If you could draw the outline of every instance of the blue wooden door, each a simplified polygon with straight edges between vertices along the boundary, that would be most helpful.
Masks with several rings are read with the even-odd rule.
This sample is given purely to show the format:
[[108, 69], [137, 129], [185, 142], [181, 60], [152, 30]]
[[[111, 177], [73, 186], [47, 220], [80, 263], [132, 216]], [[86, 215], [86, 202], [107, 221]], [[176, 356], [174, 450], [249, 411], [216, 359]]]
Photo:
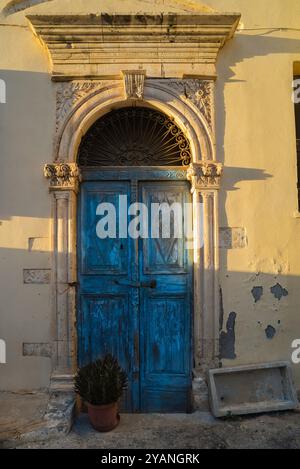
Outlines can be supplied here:
[[[182, 206], [191, 200], [187, 181], [150, 181], [110, 180], [104, 181], [86, 182], [82, 183], [78, 215], [78, 353], [80, 366], [109, 352], [116, 356], [128, 374], [129, 386], [122, 403], [122, 410], [130, 412], [187, 412], [190, 408], [191, 368], [191, 302], [192, 295], [191, 252], [186, 249], [184, 236], [175, 238], [172, 227], [169, 238], [163, 237], [160, 228], [158, 238], [151, 238], [151, 203], [176, 203]], [[148, 238], [136, 239], [124, 236], [124, 224], [128, 226], [132, 216], [127, 215], [127, 219], [118, 220], [121, 200], [119, 196], [127, 196], [128, 203], [140, 201], [149, 208]], [[97, 235], [97, 224], [101, 219], [98, 208], [103, 202], [115, 206], [116, 220], [116, 238], [100, 239]], [[179, 223], [184, 224], [184, 209]], [[123, 228], [122, 238], [119, 231], [121, 221]], [[174, 219], [171, 213], [171, 225]]]

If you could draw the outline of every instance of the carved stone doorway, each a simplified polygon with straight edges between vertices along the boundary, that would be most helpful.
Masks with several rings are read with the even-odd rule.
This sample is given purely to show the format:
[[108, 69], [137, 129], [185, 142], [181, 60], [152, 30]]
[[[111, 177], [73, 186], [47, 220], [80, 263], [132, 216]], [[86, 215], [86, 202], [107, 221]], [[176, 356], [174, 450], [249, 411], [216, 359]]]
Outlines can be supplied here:
[[[218, 190], [222, 166], [215, 161], [213, 108], [214, 82], [206, 80], [176, 80], [172, 79], [154, 80], [145, 78], [142, 98], [137, 100], [125, 94], [123, 81], [102, 82], [75, 82], [58, 85], [58, 109], [63, 111], [63, 120], [59, 114], [56, 150], [56, 162], [45, 166], [45, 174], [50, 180], [50, 189], [53, 194], [54, 208], [54, 293], [55, 297], [54, 308], [57, 321], [57, 337], [52, 384], [55, 390], [71, 381], [72, 375], [77, 366], [76, 337], [76, 307], [75, 294], [77, 278], [76, 227], [77, 194], [83, 169], [78, 166], [78, 155], [84, 160], [84, 153], [79, 153], [84, 141], [89, 145], [89, 135], [97, 134], [96, 124], [103, 115], [110, 120], [119, 108], [122, 113], [126, 113], [126, 108], [137, 109], [136, 113], [149, 113], [155, 116], [166, 115], [182, 145], [182, 152], [177, 154], [177, 160], [185, 163], [181, 170], [186, 180], [190, 181], [193, 202], [194, 234], [194, 251], [193, 268], [194, 272], [193, 325], [193, 382], [195, 407], [200, 403], [205, 369], [218, 365], [219, 290], [218, 285]], [[91, 154], [94, 158], [109, 159], [109, 155], [97, 155]]]

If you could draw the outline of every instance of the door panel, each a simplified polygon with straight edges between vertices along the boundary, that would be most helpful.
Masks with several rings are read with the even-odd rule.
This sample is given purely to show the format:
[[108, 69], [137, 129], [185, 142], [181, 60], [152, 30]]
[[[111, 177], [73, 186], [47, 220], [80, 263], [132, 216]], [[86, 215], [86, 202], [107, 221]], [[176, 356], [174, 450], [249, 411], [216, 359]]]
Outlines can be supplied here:
[[110, 295], [106, 294], [98, 295], [87, 295], [83, 294], [81, 297], [80, 317], [81, 323], [80, 355], [82, 364], [88, 363], [109, 353], [117, 357], [121, 366], [126, 369], [129, 376], [129, 386], [122, 400], [122, 407], [124, 411], [133, 411], [133, 404], [132, 371], [131, 367], [132, 357], [132, 339], [130, 336], [131, 320], [130, 315], [129, 294]]
[[[155, 239], [149, 238], [136, 241], [129, 238], [101, 239], [97, 236], [97, 224], [101, 218], [97, 213], [97, 208], [101, 202], [114, 204], [118, 223], [119, 209], [119, 195], [127, 195], [129, 201], [136, 198], [147, 205], [149, 212], [149, 225], [151, 234], [151, 203], [177, 203], [181, 206], [190, 201], [189, 185], [184, 181], [153, 181], [139, 182], [137, 194], [135, 184], [125, 180], [119, 181], [86, 182], [82, 183], [78, 216], [78, 277], [79, 281], [78, 298], [78, 326], [79, 362], [81, 366], [108, 353], [115, 355], [128, 374], [129, 388], [122, 402], [122, 410], [132, 412], [140, 411], [175, 412], [189, 411], [191, 379], [191, 299], [192, 285], [190, 252], [186, 250], [184, 237], [174, 238], [174, 218], [171, 214], [171, 236], [164, 238], [159, 227], [159, 237]], [[184, 219], [184, 210], [178, 219], [183, 229]]]
[[146, 352], [145, 359], [145, 372], [149, 380], [156, 380], [158, 374], [160, 382], [164, 382], [161, 375], [166, 375], [168, 379], [172, 375], [184, 375], [186, 370], [185, 365], [184, 355], [181, 351], [182, 347], [182, 339], [185, 335], [185, 297], [156, 296], [148, 297], [145, 306], [147, 312], [144, 325], [145, 329]]
[[[184, 244], [184, 238], [179, 239], [174, 237], [174, 228], [176, 217], [174, 217], [174, 212], [170, 211], [170, 222], [165, 225], [170, 225], [169, 232], [164, 234], [171, 235], [167, 238], [163, 237], [161, 219], [160, 221], [155, 217], [149, 217], [149, 239], [143, 243], [143, 272], [146, 274], [156, 274], [185, 273]], [[146, 182], [142, 184], [142, 202], [146, 204], [149, 210], [152, 204], [167, 205], [171, 206], [176, 203], [178, 207], [183, 207], [185, 199], [186, 185], [184, 182], [176, 183], [168, 183]], [[182, 218], [179, 213], [178, 218], [179, 223], [183, 229]], [[158, 224], [159, 230], [155, 230], [153, 226], [153, 222]], [[150, 234], [159, 235], [159, 237], [151, 237]]]
[[78, 320], [79, 365], [82, 366], [95, 359], [103, 356], [107, 353], [111, 353], [117, 357], [122, 367], [128, 372], [129, 386], [122, 403], [122, 411], [135, 411], [139, 406], [139, 386], [135, 379], [136, 373], [136, 360], [134, 346], [134, 339], [138, 326], [138, 318], [134, 315], [136, 298], [133, 289], [128, 286], [131, 280], [130, 262], [134, 252], [130, 238], [113, 238], [100, 239], [97, 235], [97, 224], [101, 218], [97, 213], [97, 208], [100, 203], [113, 203], [116, 209], [116, 217], [118, 217], [119, 207], [119, 195], [126, 195], [130, 198], [130, 183], [126, 182], [87, 182], [83, 183], [81, 188], [78, 229], [79, 247], [79, 265]]
[[188, 411], [190, 403], [191, 369], [191, 295], [192, 285], [190, 252], [185, 249], [184, 226], [184, 204], [190, 202], [190, 194], [188, 184], [184, 182], [143, 182], [141, 186], [141, 200], [150, 208], [152, 203], [158, 203], [179, 204], [182, 208], [177, 217], [177, 223], [181, 224], [175, 238], [174, 224], [176, 220], [172, 214], [170, 218], [164, 219], [166, 224], [171, 224], [169, 233], [165, 232], [169, 237], [163, 237], [162, 216], [157, 218], [159, 225], [159, 239], [150, 238], [141, 240], [140, 277], [142, 282], [156, 281], [156, 289], [141, 289], [140, 325], [141, 337], [141, 405], [145, 411], [163, 412]]
[[129, 340], [128, 333], [129, 314], [128, 295], [87, 295], [83, 294], [81, 299], [82, 301], [81, 307], [85, 331], [86, 332], [82, 339], [82, 351], [89, 361], [91, 361], [107, 353], [111, 353], [118, 357], [123, 366], [126, 366], [130, 359], [128, 347]]
[[113, 239], [109, 238], [101, 239], [96, 235], [97, 224], [101, 217], [96, 215], [98, 204], [108, 203], [115, 207], [117, 217], [118, 216], [119, 206], [119, 195], [128, 195], [129, 185], [125, 182], [112, 184], [108, 182], [103, 182], [99, 183], [94, 183], [84, 184], [82, 190], [82, 194], [84, 198], [82, 209], [82, 226], [81, 235], [84, 248], [82, 252], [81, 263], [81, 274], [101, 275], [124, 274], [128, 274], [129, 246], [127, 240], [117, 238]]

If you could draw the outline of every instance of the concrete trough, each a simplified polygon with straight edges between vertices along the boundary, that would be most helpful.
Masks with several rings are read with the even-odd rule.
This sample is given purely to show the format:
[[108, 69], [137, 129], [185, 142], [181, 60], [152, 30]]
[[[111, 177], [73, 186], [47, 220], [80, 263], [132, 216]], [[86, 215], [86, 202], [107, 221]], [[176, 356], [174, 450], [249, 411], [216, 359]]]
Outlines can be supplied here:
[[287, 362], [276, 362], [270, 363], [209, 370], [208, 375], [210, 404], [212, 413], [216, 417], [224, 417], [228, 416], [288, 410], [297, 408], [299, 404], [293, 384], [290, 364]]

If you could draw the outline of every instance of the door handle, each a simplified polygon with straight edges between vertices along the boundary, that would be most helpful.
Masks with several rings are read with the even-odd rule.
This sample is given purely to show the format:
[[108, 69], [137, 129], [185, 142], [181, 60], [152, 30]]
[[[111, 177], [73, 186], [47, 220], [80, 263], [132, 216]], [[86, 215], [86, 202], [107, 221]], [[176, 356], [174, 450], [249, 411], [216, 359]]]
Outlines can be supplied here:
[[68, 285], [70, 287], [78, 287], [80, 285], [79, 281], [75, 281], [73, 282], [69, 282]]
[[156, 280], [154, 280], [147, 282], [120, 282], [117, 280], [114, 281], [115, 285], [126, 286], [133, 288], [152, 288], [152, 289], [156, 288], [157, 284]]
[[149, 288], [153, 289], [156, 288], [157, 284], [156, 280], [152, 280], [148, 282], [141, 282], [140, 287], [143, 288]]

